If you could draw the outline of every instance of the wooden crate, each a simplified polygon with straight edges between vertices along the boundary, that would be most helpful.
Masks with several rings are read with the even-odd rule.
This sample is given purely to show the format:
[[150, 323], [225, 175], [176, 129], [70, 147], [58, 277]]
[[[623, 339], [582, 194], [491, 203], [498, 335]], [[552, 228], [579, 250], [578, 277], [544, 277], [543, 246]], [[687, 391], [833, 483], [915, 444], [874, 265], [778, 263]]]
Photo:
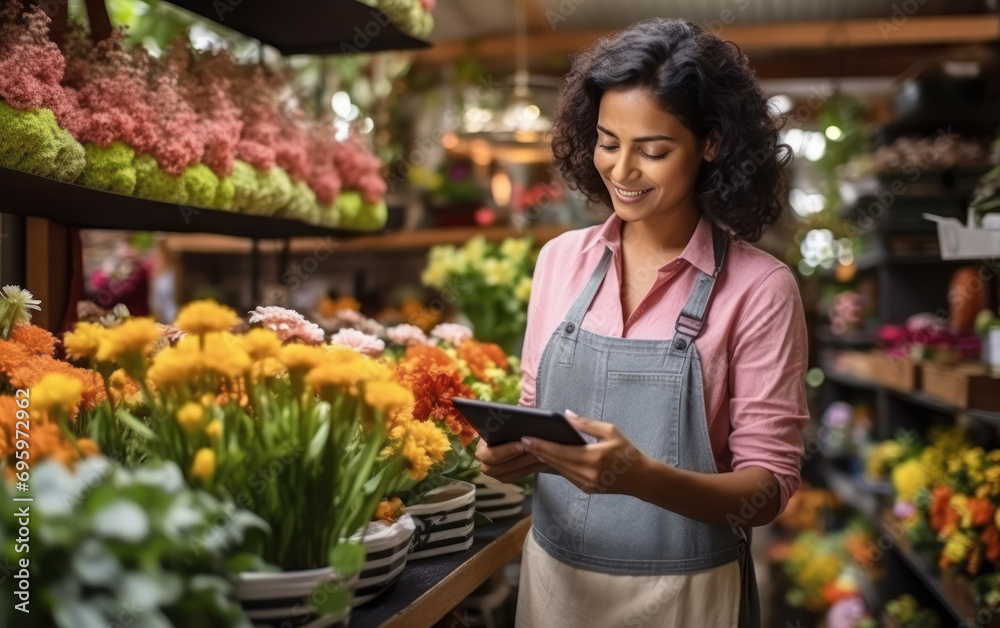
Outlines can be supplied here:
[[873, 364], [872, 368], [875, 379], [884, 386], [909, 393], [916, 391], [920, 388], [921, 372], [921, 365], [908, 357], [902, 357], [890, 356], [881, 351], [872, 351]]
[[987, 366], [977, 363], [964, 363], [953, 365], [946, 365], [928, 362], [923, 364], [922, 373], [922, 385], [925, 393], [960, 409], [973, 408], [990, 411], [1000, 411], [1000, 378], [990, 377]]

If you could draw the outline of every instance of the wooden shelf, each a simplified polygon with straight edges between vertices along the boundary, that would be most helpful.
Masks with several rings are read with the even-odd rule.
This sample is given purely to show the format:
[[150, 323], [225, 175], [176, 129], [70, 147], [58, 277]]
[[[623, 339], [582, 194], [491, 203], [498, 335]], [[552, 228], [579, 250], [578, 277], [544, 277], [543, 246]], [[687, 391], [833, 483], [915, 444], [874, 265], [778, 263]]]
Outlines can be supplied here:
[[831, 370], [825, 373], [826, 380], [833, 383], [862, 390], [877, 391], [883, 391], [895, 398], [915, 406], [931, 410], [942, 414], [954, 416], [964, 414], [979, 423], [991, 427], [1000, 427], [1000, 412], [990, 411], [972, 408], [964, 409], [958, 408], [920, 391], [908, 392], [885, 386], [877, 382]]
[[[481, 235], [490, 241], [498, 241], [510, 237], [532, 236], [537, 244], [543, 244], [569, 229], [565, 226], [539, 226], [522, 232], [512, 227], [459, 227], [405, 231], [359, 236], [347, 241], [339, 241], [333, 237], [299, 237], [290, 239], [290, 253], [314, 253], [318, 247], [331, 254], [343, 254], [384, 252], [389, 253], [423, 251], [437, 245], [461, 245], [474, 236]], [[214, 235], [168, 235], [167, 245], [171, 250], [184, 253], [244, 254], [249, 252], [252, 244], [243, 239]], [[278, 253], [284, 245], [279, 242], [260, 242], [261, 253]]]
[[400, 578], [389, 591], [352, 611], [350, 621], [351, 628], [410, 628], [433, 625], [454, 608], [495, 572], [520, 554], [525, 539], [531, 528], [531, 497], [525, 500], [524, 513], [521, 518], [504, 519], [476, 529], [473, 546], [468, 551], [419, 560], [407, 564]]
[[402, 49], [423, 49], [431, 47], [429, 43], [404, 33], [381, 12], [356, 0], [296, 0], [281, 2], [270, 0], [229, 0], [221, 2], [210, 0], [169, 0], [175, 5], [276, 48], [284, 55], [305, 54], [334, 54], [365, 53]]
[[44, 218], [60, 224], [72, 227], [123, 230], [140, 230], [191, 233], [210, 233], [251, 238], [286, 238], [298, 236], [326, 236], [332, 238], [354, 238], [362, 233], [358, 231], [320, 227], [292, 219], [249, 215], [232, 212], [184, 206], [97, 190], [70, 183], [66, 183], [0, 167], [0, 189], [4, 190], [4, 198], [0, 210], [4, 213]]

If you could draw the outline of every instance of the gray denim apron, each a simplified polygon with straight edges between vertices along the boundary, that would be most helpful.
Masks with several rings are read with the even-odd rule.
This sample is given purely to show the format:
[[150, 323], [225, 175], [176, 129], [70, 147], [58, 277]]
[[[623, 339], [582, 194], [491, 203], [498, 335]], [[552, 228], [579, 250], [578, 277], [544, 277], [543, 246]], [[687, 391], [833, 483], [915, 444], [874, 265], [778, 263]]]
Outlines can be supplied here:
[[[648, 455], [672, 466], [702, 473], [718, 473], [709, 438], [700, 358], [694, 343], [705, 320], [714, 283], [723, 266], [728, 241], [722, 230], [712, 227], [716, 268], [713, 275], [701, 273], [675, 326], [675, 335], [669, 340], [629, 339], [604, 336], [581, 329], [582, 321], [610, 265], [613, 254], [608, 247], [584, 289], [548, 341], [541, 358], [536, 377], [537, 407], [556, 411], [571, 410], [580, 415], [612, 423]], [[624, 459], [600, 480], [609, 492], [588, 495], [561, 476], [551, 473], [538, 474], [533, 506], [533, 535], [538, 544], [557, 560], [592, 571], [626, 575], [682, 574], [713, 568], [740, 559], [743, 584], [741, 626], [760, 626], [755, 576], [749, 553], [749, 529], [701, 523], [630, 496], [611, 493], [616, 474], [625, 470], [630, 462]]]

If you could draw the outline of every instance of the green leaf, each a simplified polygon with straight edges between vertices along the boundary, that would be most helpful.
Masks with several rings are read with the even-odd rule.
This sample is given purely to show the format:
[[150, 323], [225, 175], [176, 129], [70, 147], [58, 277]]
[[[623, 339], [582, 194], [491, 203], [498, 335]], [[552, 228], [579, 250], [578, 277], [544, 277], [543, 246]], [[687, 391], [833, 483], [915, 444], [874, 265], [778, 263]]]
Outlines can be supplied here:
[[141, 421], [126, 411], [122, 411], [118, 413], [118, 418], [123, 424], [129, 428], [139, 436], [145, 440], [150, 441], [155, 441], [159, 439], [158, 435]]
[[335, 546], [330, 550], [329, 557], [330, 566], [334, 568], [340, 575], [350, 575], [359, 572], [365, 564], [366, 552], [364, 546], [357, 543], [342, 543]]
[[493, 520], [478, 510], [474, 511], [474, 515], [473, 519], [475, 527], [479, 527], [492, 524]]
[[318, 615], [337, 615], [346, 612], [350, 607], [353, 595], [351, 590], [333, 582], [321, 584], [313, 593], [310, 600], [314, 602], [314, 609]]

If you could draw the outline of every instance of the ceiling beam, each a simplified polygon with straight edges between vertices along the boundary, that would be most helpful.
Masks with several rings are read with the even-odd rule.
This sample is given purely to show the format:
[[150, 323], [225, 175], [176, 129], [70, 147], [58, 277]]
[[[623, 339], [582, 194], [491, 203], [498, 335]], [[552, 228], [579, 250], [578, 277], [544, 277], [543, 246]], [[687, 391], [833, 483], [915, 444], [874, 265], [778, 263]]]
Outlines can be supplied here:
[[[988, 43], [1000, 40], [1000, 18], [995, 15], [962, 15], [958, 16], [912, 16], [900, 18], [756, 24], [733, 24], [722, 27], [716, 34], [737, 44], [744, 52], [902, 46]], [[515, 50], [514, 35], [501, 35], [466, 41], [462, 40], [436, 43], [431, 49], [414, 53], [414, 62], [423, 65], [441, 65], [451, 63], [469, 53], [483, 60], [512, 58]], [[529, 33], [529, 50], [532, 56], [571, 54], [613, 31], [609, 30], [545, 31]]]

